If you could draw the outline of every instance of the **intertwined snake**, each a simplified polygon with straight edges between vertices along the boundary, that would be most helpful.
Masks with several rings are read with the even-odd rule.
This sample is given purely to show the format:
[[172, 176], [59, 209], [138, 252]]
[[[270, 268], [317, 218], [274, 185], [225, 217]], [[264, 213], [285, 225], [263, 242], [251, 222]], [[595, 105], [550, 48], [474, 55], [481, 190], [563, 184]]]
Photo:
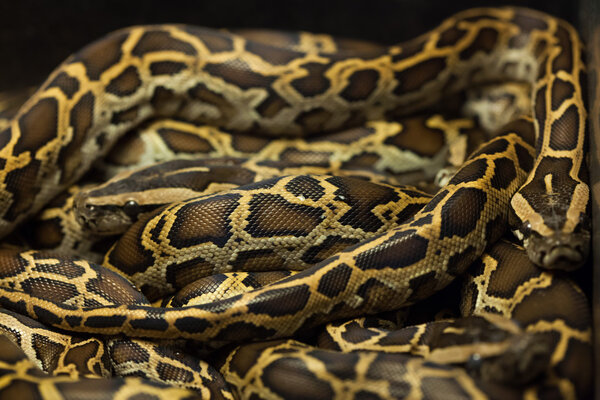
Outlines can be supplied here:
[[[256, 182], [228, 192], [189, 199], [160, 208], [136, 222], [106, 255], [103, 265], [132, 279], [151, 302], [209, 273], [225, 272], [234, 267], [256, 270], [301, 269], [297, 274], [223, 300], [177, 307], [157, 307], [113, 289], [101, 267], [75, 259], [62, 262], [60, 256], [28, 252], [5, 252], [0, 304], [7, 309], [64, 331], [109, 335], [124, 334], [127, 345], [119, 347], [119, 338], [110, 339], [110, 351], [135, 348], [158, 357], [173, 376], [190, 366], [174, 365], [178, 353], [166, 344], [148, 342], [146, 338], [189, 339], [218, 343], [289, 337], [333, 320], [395, 310], [423, 299], [444, 288], [471, 265], [506, 231], [509, 215], [533, 262], [551, 269], [573, 269], [585, 261], [589, 238], [587, 171], [584, 164], [586, 116], [582, 91], [583, 77], [582, 46], [574, 29], [567, 23], [539, 12], [516, 8], [468, 10], [449, 19], [431, 32], [399, 45], [333, 52], [299, 50], [229, 33], [176, 25], [135, 27], [117, 31], [81, 50], [58, 67], [0, 134], [1, 234], [6, 235], [81, 177], [127, 131], [152, 118], [170, 117], [196, 124], [210, 124], [226, 130], [292, 138], [347, 128], [371, 120], [394, 118], [425, 108], [471, 85], [502, 80], [525, 81], [532, 86], [533, 118], [518, 119], [476, 152], [432, 199], [412, 197], [407, 204], [426, 204], [403, 214], [402, 189], [333, 176], [299, 175]], [[265, 397], [290, 394], [268, 372], [276, 365], [310, 364], [309, 359], [320, 360], [323, 366], [311, 371], [313, 389], [322, 386], [322, 376], [330, 376], [332, 396], [360, 395], [436, 397], [428, 383], [440, 377], [426, 361], [365, 351], [337, 362], [339, 366], [354, 360], [357, 370], [334, 370], [334, 355], [293, 342], [264, 343], [236, 349], [222, 360], [222, 371], [239, 394], [255, 392]], [[163, 396], [191, 394], [133, 378], [99, 384], [62, 377], [42, 376], [6, 341], [1, 342], [6, 381], [49, 398], [60, 392], [67, 396], [94, 386], [117, 397], [136, 389]], [[551, 352], [552, 344], [539, 347], [544, 371], [552, 364], [548, 385], [555, 385], [566, 396], [584, 393], [589, 381], [572, 375], [568, 348], [589, 349], [589, 322], [572, 320], [566, 311], [548, 326], [563, 334], [559, 352]], [[448, 367], [444, 382], [468, 396], [519, 395], [519, 390], [508, 389]], [[209, 396], [230, 397], [229, 387], [214, 389], [214, 374], [205, 369], [199, 376], [205, 386], [194, 388]], [[524, 338], [521, 329], [485, 316], [482, 325]], [[364, 389], [343, 386], [349, 375], [367, 383]], [[374, 391], [372, 383], [388, 380], [388, 390]], [[502, 307], [490, 310], [519, 319]], [[543, 395], [541, 385], [523, 390]], [[265, 368], [255, 370], [246, 364], [250, 359]], [[478, 368], [486, 376], [497, 367]], [[393, 368], [401, 368], [408, 372], [394, 376]], [[379, 366], [378, 372], [369, 374], [369, 365]], [[524, 295], [513, 290], [511, 299]]]

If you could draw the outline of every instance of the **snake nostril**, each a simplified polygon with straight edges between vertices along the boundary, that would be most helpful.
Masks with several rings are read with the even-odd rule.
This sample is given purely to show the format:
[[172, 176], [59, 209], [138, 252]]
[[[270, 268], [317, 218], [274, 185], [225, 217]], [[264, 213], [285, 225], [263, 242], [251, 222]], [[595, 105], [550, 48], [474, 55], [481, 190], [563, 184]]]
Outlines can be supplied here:
[[538, 256], [539, 254], [538, 259], [540, 263], [543, 263], [543, 261], [546, 256], [547, 252], [545, 250], [541, 250], [540, 252], [539, 250]]

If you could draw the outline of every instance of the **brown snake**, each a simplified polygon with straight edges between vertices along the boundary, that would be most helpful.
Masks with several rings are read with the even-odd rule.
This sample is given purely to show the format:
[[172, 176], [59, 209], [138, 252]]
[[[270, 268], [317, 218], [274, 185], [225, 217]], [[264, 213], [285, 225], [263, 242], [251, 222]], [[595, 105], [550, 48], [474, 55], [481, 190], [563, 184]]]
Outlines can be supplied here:
[[[203, 304], [174, 308], [127, 302], [75, 302], [44, 298], [43, 292], [20, 287], [11, 279], [23, 276], [23, 253], [7, 257], [8, 282], [0, 287], [0, 305], [65, 331], [134, 337], [228, 341], [234, 342], [285, 337], [338, 318], [352, 318], [403, 307], [432, 295], [465, 271], [506, 229], [509, 215], [533, 262], [551, 269], [574, 269], [584, 261], [588, 250], [589, 232], [587, 171], [584, 164], [586, 115], [582, 92], [582, 46], [574, 29], [563, 21], [535, 11], [517, 8], [468, 10], [446, 20], [434, 30], [400, 45], [333, 52], [306, 52], [262, 43], [239, 35], [187, 26], [165, 25], [127, 28], [116, 32], [84, 48], [59, 66], [0, 133], [0, 234], [6, 235], [74, 182], [127, 131], [154, 117], [172, 117], [196, 124], [209, 124], [231, 131], [251, 131], [262, 135], [294, 137], [347, 128], [371, 120], [394, 118], [425, 108], [471, 85], [500, 80], [524, 81], [532, 86], [533, 122], [525, 118], [511, 125], [473, 155], [442, 190], [416, 214], [398, 225], [372, 230], [372, 237], [357, 236], [354, 245], [295, 266], [300, 273], [234, 297]], [[131, 277], [150, 271], [135, 282], [152, 300], [194, 280], [197, 268], [220, 271], [236, 263], [252, 267], [252, 257], [243, 258], [240, 253], [270, 255], [296, 248], [289, 238], [309, 232], [319, 220], [311, 217], [312, 200], [326, 199], [325, 206], [345, 212], [336, 216], [363, 230], [371, 220], [353, 202], [365, 196], [347, 191], [345, 196], [327, 188], [327, 178], [306, 176], [296, 188], [284, 187], [293, 177], [279, 178], [213, 197], [187, 200], [160, 209], [133, 225], [106, 256], [104, 264]], [[8, 380], [40, 391], [48, 381], [47, 397], [60, 390], [87, 384], [16, 368], [27, 361], [3, 340]], [[128, 378], [104, 384], [108, 393], [151, 384]], [[271, 196], [285, 213], [270, 215], [252, 203]], [[189, 228], [211, 219], [201, 237], [188, 237]], [[214, 250], [199, 256], [187, 248], [201, 243]], [[272, 237], [266, 247], [243, 237], [263, 235]], [[357, 362], [367, 365], [383, 355], [364, 353]], [[296, 200], [269, 191], [280, 183]], [[465, 374], [449, 372], [450, 379], [467, 386]], [[304, 347], [292, 344], [290, 353], [306, 358]], [[421, 372], [429, 368], [423, 362], [407, 361]], [[266, 268], [294, 267], [276, 262]], [[165, 387], [155, 384], [156, 391], [166, 396]], [[62, 282], [56, 276], [41, 282]], [[490, 393], [504, 393], [492, 384]], [[231, 237], [241, 246], [226, 245]], [[252, 223], [260, 230], [244, 231]], [[199, 218], [202, 206], [209, 212]], [[396, 211], [383, 211], [388, 218]], [[224, 257], [213, 254], [224, 249]], [[86, 291], [75, 288], [80, 297]]]

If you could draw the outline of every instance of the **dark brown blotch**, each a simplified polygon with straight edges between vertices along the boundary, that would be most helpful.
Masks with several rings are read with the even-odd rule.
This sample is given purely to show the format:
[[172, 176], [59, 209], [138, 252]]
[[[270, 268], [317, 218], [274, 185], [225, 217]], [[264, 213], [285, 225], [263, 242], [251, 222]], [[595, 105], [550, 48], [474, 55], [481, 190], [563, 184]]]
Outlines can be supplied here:
[[253, 237], [296, 236], [307, 236], [322, 222], [324, 214], [322, 209], [315, 207], [287, 202], [282, 196], [272, 194], [260, 193], [254, 195], [249, 202], [249, 210], [250, 214], [247, 219], [248, 223], [245, 230]]
[[13, 154], [16, 155], [29, 150], [34, 156], [37, 150], [38, 150], [49, 142], [55, 139], [57, 135], [58, 111], [58, 103], [56, 99], [52, 98], [43, 98], [38, 101], [27, 111], [19, 118], [19, 128], [21, 132], [19, 139], [14, 147]]
[[36, 196], [40, 192], [40, 187], [37, 183], [40, 166], [40, 161], [36, 160], [32, 160], [22, 168], [11, 171], [7, 174], [5, 180], [6, 190], [12, 193], [11, 205], [3, 217], [8, 221], [13, 221], [27, 212], [31, 212]]
[[51, 301], [57, 303], [64, 303], [78, 295], [79, 293], [75, 285], [67, 282], [59, 281], [47, 278], [31, 278], [22, 282], [21, 285], [23, 291], [33, 296]]
[[507, 219], [506, 215], [501, 214], [490, 220], [486, 223], [485, 230], [485, 236], [490, 244], [499, 239], [507, 230]]
[[157, 61], [150, 64], [150, 69], [151, 75], [155, 76], [162, 75], [175, 75], [179, 73], [187, 68], [186, 64], [182, 62], [168, 61]]
[[63, 71], [58, 74], [48, 85], [48, 89], [49, 88], [55, 87], [60, 89], [68, 99], [72, 98], [74, 94], [78, 91], [80, 87], [79, 80], [72, 77]]
[[[475, 246], [467, 246], [467, 248], [463, 250], [456, 253], [449, 257], [447, 267], [447, 272], [454, 276], [458, 276], [464, 273], [464, 272], [473, 262], [477, 257], [479, 257], [482, 249], [480, 247], [479, 251]], [[494, 238], [489, 238], [490, 243], [496, 239], [498, 239], [498, 237]]]
[[441, 129], [429, 127], [426, 122], [427, 118], [422, 116], [405, 118], [401, 121], [402, 127], [401, 131], [385, 140], [385, 144], [397, 147], [403, 150], [409, 150], [421, 156], [433, 158], [436, 154], [438, 154], [446, 143], [444, 133]]
[[[436, 376], [434, 377], [423, 377], [420, 384], [423, 389], [423, 398], [432, 398], [441, 393], [443, 393], [445, 398], [463, 399], [469, 397], [469, 393], [465, 389], [460, 381], [454, 378], [448, 378]], [[447, 366], [439, 366], [439, 368], [450, 368]]]
[[170, 128], [161, 128], [156, 131], [161, 137], [170, 149], [177, 153], [207, 154], [215, 150], [209, 141], [203, 138], [198, 135], [194, 135], [193, 133]]
[[172, 90], [159, 86], [155, 89], [150, 102], [151, 106], [152, 104], [154, 110], [157, 115], [166, 116], [170, 116], [175, 114], [179, 111], [183, 104], [183, 99]]
[[492, 155], [504, 152], [508, 149], [509, 143], [506, 139], [502, 138], [497, 138], [490, 142], [480, 149], [471, 155], [469, 158], [473, 159], [483, 155]]
[[329, 399], [334, 398], [335, 393], [330, 384], [325, 380], [321, 379], [313, 373], [302, 359], [298, 358], [281, 356], [263, 369], [262, 374], [262, 379], [272, 392], [286, 399], [297, 400], [309, 398], [314, 400]]
[[337, 296], [345, 290], [352, 274], [352, 269], [347, 265], [343, 263], [331, 269], [320, 278], [317, 290], [320, 293], [330, 298], [333, 298]]
[[[126, 233], [122, 236], [108, 252], [104, 263], [111, 265], [123, 273], [127, 276], [131, 276], [138, 272], [144, 271], [150, 266], [154, 264], [154, 259], [151, 251], [144, 248], [140, 242], [140, 238], [144, 231], [148, 220], [142, 219], [132, 225]], [[155, 214], [161, 211], [157, 210]]]
[[304, 55], [302, 53], [279, 47], [267, 45], [250, 40], [246, 42], [246, 50], [260, 57], [267, 62], [273, 65], [287, 65], [294, 60]]
[[299, 113], [295, 121], [308, 132], [320, 132], [326, 130], [326, 126], [333, 116], [333, 113], [323, 108], [318, 107], [313, 109]]
[[156, 367], [156, 371], [161, 380], [167, 382], [178, 382], [178, 384], [183, 383], [188, 383], [194, 381], [194, 375], [189, 371], [175, 366], [167, 363], [159, 362]]
[[172, 37], [169, 32], [157, 30], [147, 30], [141, 37], [133, 49], [131, 54], [135, 56], [142, 57], [149, 53], [155, 52], [174, 51], [183, 53], [187, 55], [196, 56], [196, 51], [192, 45], [179, 39]]
[[331, 87], [331, 83], [326, 76], [326, 73], [330, 66], [329, 64], [325, 64], [312, 62], [301, 65], [300, 68], [306, 71], [305, 76], [296, 79], [291, 82], [291, 86], [303, 96], [306, 97], [312, 97], [323, 94]]
[[476, 181], [484, 177], [487, 170], [487, 159], [477, 159], [468, 163], [459, 170], [453, 177], [449, 182], [450, 185], [454, 185], [459, 184]]
[[137, 70], [136, 66], [129, 66], [118, 75], [109, 82], [106, 88], [106, 92], [119, 96], [127, 96], [132, 94], [136, 92], [139, 87], [141, 87], [142, 83]]
[[32, 346], [37, 359], [41, 361], [43, 370], [51, 374], [57, 366], [61, 353], [66, 349], [64, 345], [52, 341], [47, 337], [33, 332], [32, 339]]
[[227, 194], [225, 195], [217, 195], [204, 199], [189, 202], [178, 210], [175, 214], [176, 221], [173, 225], [168, 234], [170, 245], [181, 249], [205, 243], [211, 243], [221, 247], [225, 245], [231, 236], [230, 221], [229, 217], [238, 205], [240, 195], [234, 194]]
[[[244, 322], [240, 321], [226, 325], [214, 338], [215, 341], [219, 341], [238, 342], [241, 340], [249, 341], [258, 338], [269, 338], [275, 335], [276, 331], [273, 329], [262, 326], [256, 325], [250, 322]], [[195, 328], [192, 332], [196, 332]]]
[[[99, 339], [90, 339], [85, 343], [71, 347], [64, 357], [64, 365], [74, 365], [76, 370], [81, 374], [89, 374], [98, 373], [99, 371], [90, 370], [88, 364], [92, 358], [96, 358], [98, 354], [104, 352], [104, 345]], [[99, 367], [96, 363], [94, 366]]]
[[101, 266], [93, 266], [97, 277], [89, 279], [86, 283], [86, 288], [90, 293], [94, 293], [106, 300], [106, 305], [123, 305], [148, 304], [147, 299], [127, 280], [118, 274]]
[[140, 105], [135, 105], [125, 110], [114, 113], [111, 119], [111, 124], [118, 125], [124, 123], [131, 124], [135, 123], [138, 119]]
[[110, 315], [106, 316], [91, 316], [87, 318], [84, 322], [84, 326], [92, 328], [122, 328], [127, 319], [127, 316], [117, 315]]
[[301, 175], [291, 180], [285, 185], [285, 189], [292, 194], [298, 197], [302, 197], [317, 201], [325, 194], [325, 191], [318, 180], [310, 176], [306, 175]]
[[459, 188], [448, 200], [446, 204], [442, 206], [441, 214], [440, 239], [449, 238], [454, 236], [465, 237], [471, 233], [474, 232], [481, 218], [481, 214], [484, 209], [487, 199], [487, 195], [485, 191], [475, 188]]
[[103, 72], [112, 66], [118, 63], [122, 56], [122, 45], [129, 35], [129, 31], [118, 31], [87, 46], [75, 55], [71, 64], [79, 62], [84, 64], [88, 77], [92, 80], [98, 80]]
[[344, 331], [342, 331], [341, 336], [343, 340], [352, 343], [361, 343], [369, 340], [373, 337], [378, 335], [378, 332], [373, 331], [369, 329], [363, 327], [355, 321], [352, 321], [344, 326]]
[[237, 58], [220, 63], [208, 63], [204, 66], [204, 70], [208, 73], [242, 89], [259, 88], [266, 88], [271, 86], [275, 79], [275, 77], [269, 76], [253, 71], [252, 67], [244, 60]]
[[129, 339], [116, 339], [118, 340], [113, 340], [110, 346], [110, 356], [114, 364], [122, 364], [134, 361], [134, 362], [141, 363], [148, 362], [150, 359], [150, 355], [147, 350], [137, 343]]
[[548, 27], [547, 23], [544, 20], [531, 15], [526, 14], [520, 10], [517, 10], [514, 17], [512, 18], [511, 22], [515, 24], [520, 28], [523, 33], [529, 33], [534, 30], [547, 31]]
[[559, 79], [555, 79], [552, 85], [551, 96], [551, 100], [552, 110], [556, 111], [564, 101], [573, 98], [575, 93], [575, 89], [573, 85], [569, 82]]
[[460, 52], [459, 57], [464, 60], [471, 59], [475, 53], [482, 52], [488, 54], [493, 51], [495, 47], [498, 40], [498, 31], [495, 29], [486, 27], [481, 29], [477, 34], [470, 46], [469, 46]]
[[573, 63], [574, 54], [572, 46], [572, 41], [568, 31], [561, 25], [559, 25], [555, 35], [558, 40], [558, 44], [557, 45], [560, 49], [560, 51], [556, 57], [552, 62], [552, 74], [558, 74], [559, 71], [564, 71], [571, 73], [574, 66]]
[[414, 229], [399, 232], [392, 236], [384, 243], [374, 247], [368, 252], [363, 252], [358, 255], [355, 260], [357, 267], [364, 270], [371, 270], [389, 268], [400, 269], [411, 265], [424, 259], [428, 249], [429, 240], [416, 234]]
[[412, 302], [426, 298], [432, 295], [440, 284], [436, 278], [436, 271], [430, 271], [426, 273], [418, 276], [409, 280], [409, 288], [411, 292], [407, 302]]
[[491, 186], [496, 189], [501, 190], [507, 188], [513, 182], [517, 175], [513, 160], [503, 157], [494, 160], [494, 174], [490, 182]]
[[573, 150], [579, 145], [580, 111], [574, 103], [566, 109], [561, 116], [552, 123], [550, 131], [549, 146], [555, 150]]
[[272, 118], [276, 116], [281, 111], [289, 107], [290, 105], [287, 101], [271, 88], [266, 88], [268, 94], [264, 100], [255, 108], [258, 113], [262, 116], [266, 118]]
[[446, 189], [444, 189], [440, 191], [422, 208], [423, 213], [430, 212], [434, 210], [438, 205], [446, 196], [450, 192]]
[[344, 89], [340, 94], [343, 98], [351, 102], [356, 101], [367, 100], [369, 97], [377, 88], [380, 77], [379, 71], [372, 69], [368, 69], [353, 72], [348, 79], [348, 83]]
[[[80, 277], [90, 270], [75, 263], [73, 259], [66, 258], [63, 254], [61, 257], [61, 262], [57, 263], [48, 263], [37, 261], [35, 265], [32, 269], [32, 271], [43, 273], [48, 273], [60, 275], [72, 279]], [[56, 257], [56, 253], [39, 252], [41, 258], [51, 258]]]
[[326, 180], [339, 188], [335, 192], [337, 199], [351, 206], [343, 215], [339, 217], [339, 222], [346, 225], [369, 232], [375, 232], [381, 228], [386, 221], [382, 221], [380, 217], [376, 216], [372, 211], [378, 206], [399, 202], [399, 197], [395, 190], [390, 187], [375, 184], [352, 178], [333, 177]]
[[[504, 126], [497, 132], [497, 136], [503, 136], [511, 133], [515, 133], [523, 139], [527, 143], [533, 145], [535, 141], [535, 131], [534, 124], [530, 120], [523, 118], [519, 118], [515, 120], [508, 123]], [[520, 146], [519, 144], [515, 144], [515, 146]]]
[[329, 236], [320, 243], [310, 247], [304, 253], [301, 258], [303, 262], [310, 265], [318, 263], [347, 248], [352, 245], [357, 243], [361, 239], [355, 238], [345, 238], [338, 236]]
[[268, 145], [272, 141], [265, 137], [261, 137], [242, 134], [236, 134], [231, 136], [231, 143], [232, 147], [238, 151], [245, 153], [257, 153]]
[[444, 47], [453, 46], [466, 35], [467, 31], [463, 29], [461, 29], [456, 26], [452, 26], [452, 27], [440, 33], [437, 43], [438, 48]]
[[[342, 169], [373, 169], [376, 164], [381, 158], [381, 154], [376, 152], [364, 151], [343, 162]], [[325, 153], [323, 153], [323, 156], [327, 156], [327, 164], [323, 163], [323, 166], [329, 165], [329, 156]]]
[[406, 43], [401, 46], [401, 51], [398, 55], [393, 57], [393, 62], [404, 60], [412, 57], [417, 54], [420, 54], [428, 40], [428, 37], [424, 36], [420, 36], [414, 39], [413, 39]]
[[73, 136], [66, 146], [60, 150], [58, 161], [62, 168], [63, 172], [61, 176], [61, 182], [69, 182], [77, 175], [81, 161], [81, 154], [80, 150], [88, 137], [88, 133], [94, 121], [95, 98], [91, 90], [81, 97], [71, 110], [69, 121], [73, 131]]
[[[284, 258], [272, 249], [258, 249], [254, 250], [240, 251], [235, 259], [230, 264], [233, 266], [234, 270], [241, 271], [264, 271], [279, 270], [290, 264], [293, 264], [293, 258]], [[295, 264], [294, 267], [298, 267]]]
[[210, 122], [216, 126], [221, 126], [227, 122], [229, 116], [233, 116], [236, 111], [235, 106], [228, 101], [223, 95], [212, 90], [202, 83], [200, 83], [188, 91], [188, 95], [193, 99], [201, 101], [201, 102], [215, 106], [220, 112], [220, 116], [211, 120], [203, 116], [199, 117], [201, 118], [200, 122], [206, 123]]
[[209, 29], [186, 25], [181, 29], [199, 38], [211, 53], [215, 53], [229, 51], [233, 51], [233, 41], [229, 34]]
[[311, 295], [311, 291], [309, 286], [305, 284], [296, 286], [292, 286], [280, 288], [274, 288], [267, 290], [250, 300], [248, 302], [247, 308], [249, 313], [254, 314], [264, 314], [273, 317], [292, 315], [302, 311], [305, 307]]
[[446, 59], [443, 57], [435, 57], [422, 61], [415, 65], [396, 72], [395, 77], [398, 82], [398, 84], [394, 90], [395, 95], [400, 96], [420, 89], [429, 82], [433, 81], [446, 69], [447, 63]]

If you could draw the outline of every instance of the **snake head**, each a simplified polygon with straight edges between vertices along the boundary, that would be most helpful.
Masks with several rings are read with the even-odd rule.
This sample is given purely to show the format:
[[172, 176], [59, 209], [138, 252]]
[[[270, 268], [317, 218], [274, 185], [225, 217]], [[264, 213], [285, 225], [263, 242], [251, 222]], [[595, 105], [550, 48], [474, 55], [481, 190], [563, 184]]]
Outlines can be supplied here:
[[509, 215], [509, 222], [515, 235], [523, 244], [531, 261], [537, 265], [546, 269], [569, 271], [579, 268], [586, 260], [589, 250], [591, 224], [589, 209], [589, 187], [583, 183], [571, 185], [570, 188], [552, 193], [545, 193], [538, 188], [536, 193], [529, 189], [535, 186], [535, 182], [531, 182], [514, 195], [511, 201], [511, 209]]
[[566, 233], [558, 231], [546, 236], [543, 235], [538, 232], [531, 229], [531, 223], [527, 222], [523, 223], [519, 229], [514, 232], [517, 237], [523, 241], [524, 246], [531, 261], [540, 266], [546, 269], [569, 271], [577, 269], [584, 263], [589, 252], [590, 233], [589, 226], [589, 216], [582, 217], [582, 220], [575, 228], [573, 232]]
[[432, 337], [430, 354], [426, 356], [426, 360], [442, 364], [462, 365], [472, 377], [490, 382], [509, 384], [527, 384], [548, 371], [551, 363], [551, 356], [555, 347], [551, 337], [546, 335], [525, 332], [517, 321], [497, 314], [489, 313], [481, 313], [456, 320], [451, 324], [452, 330], [446, 328]]
[[97, 235], [104, 236], [119, 234], [124, 232], [136, 221], [141, 209], [135, 200], [128, 200], [121, 204], [108, 204], [94, 203], [90, 197], [84, 192], [79, 192], [74, 199], [74, 214], [81, 227], [86, 231]]
[[484, 356], [477, 353], [472, 353], [466, 364], [466, 368], [469, 374], [486, 381], [515, 385], [525, 385], [547, 372], [551, 364], [551, 358], [554, 347], [550, 338], [540, 334], [522, 333], [512, 336], [507, 342], [507, 346], [495, 356]]

